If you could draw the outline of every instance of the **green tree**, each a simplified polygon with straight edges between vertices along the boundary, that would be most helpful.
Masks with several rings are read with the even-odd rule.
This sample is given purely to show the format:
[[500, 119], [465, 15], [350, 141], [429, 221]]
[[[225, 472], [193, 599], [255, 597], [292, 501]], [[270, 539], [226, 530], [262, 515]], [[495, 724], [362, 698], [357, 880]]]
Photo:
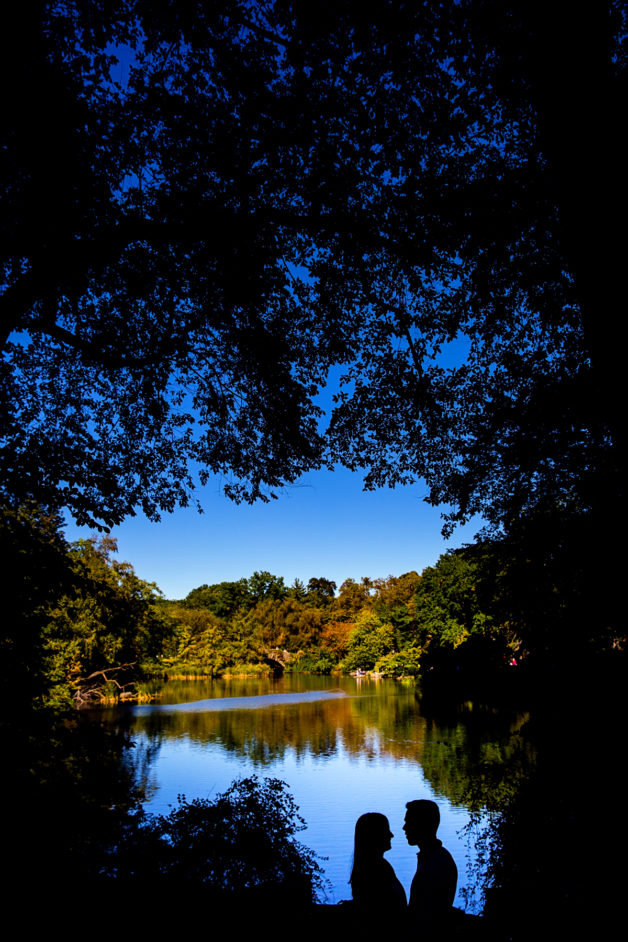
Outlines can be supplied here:
[[401, 606], [408, 605], [413, 598], [421, 578], [415, 570], [403, 574], [399, 577], [391, 576], [374, 580], [376, 606], [393, 610]]
[[351, 578], [344, 580], [340, 587], [338, 595], [334, 600], [331, 607], [331, 613], [335, 619], [351, 621], [364, 608], [370, 605], [372, 582], [368, 577], [363, 577], [360, 583]]
[[335, 597], [336, 587], [336, 583], [323, 577], [317, 578], [314, 577], [309, 579], [307, 589], [307, 603], [320, 608], [329, 606]]
[[504, 631], [519, 642], [518, 657], [545, 669], [550, 665], [561, 665], [565, 671], [577, 672], [597, 658], [625, 650], [628, 638], [623, 600], [617, 590], [616, 581], [621, 564], [614, 553], [600, 552], [600, 529], [596, 521], [572, 508], [555, 508], [516, 522], [502, 539], [478, 544], [466, 552], [476, 574], [478, 603]]
[[371, 670], [377, 667], [380, 660], [395, 650], [395, 634], [392, 626], [381, 622], [373, 612], [368, 610], [363, 610], [356, 618], [349, 637], [349, 647], [347, 656], [343, 663], [346, 670]]
[[305, 585], [299, 578], [295, 578], [294, 582], [287, 591], [289, 596], [297, 601], [301, 602], [307, 597], [307, 591]]
[[413, 601], [418, 630], [415, 637], [424, 648], [422, 659], [423, 667], [466, 666], [476, 671], [488, 670], [492, 667], [505, 665], [518, 646], [519, 640], [509, 627], [495, 622], [488, 610], [480, 602], [481, 573], [476, 561], [463, 551], [455, 551], [441, 556], [435, 566], [424, 569]]
[[193, 608], [201, 607], [206, 608], [215, 615], [221, 618], [233, 616], [238, 610], [249, 608], [255, 603], [251, 593], [248, 580], [243, 578], [234, 582], [222, 582], [218, 584], [210, 585], [205, 584], [194, 589], [186, 596], [185, 603]]
[[163, 612], [157, 605], [160, 594], [155, 584], [146, 582], [138, 577], [129, 563], [119, 561], [112, 557], [117, 548], [115, 539], [104, 538], [79, 541], [70, 546], [68, 555], [72, 572], [72, 588], [44, 613], [43, 649], [48, 679], [51, 686], [50, 696], [61, 703], [79, 689], [91, 674], [131, 663], [139, 665], [142, 660], [160, 655], [169, 626]]
[[278, 600], [284, 598], [287, 592], [284, 582], [283, 577], [278, 577], [266, 571], [255, 571], [248, 581], [249, 591], [253, 602], [259, 602], [269, 600]]
[[374, 579], [375, 594], [373, 608], [381, 619], [392, 624], [396, 632], [396, 646], [399, 651], [406, 643], [406, 637], [409, 633], [416, 632], [417, 626], [415, 604], [415, 594], [421, 578], [416, 571], [403, 574], [399, 577], [390, 576], [386, 579]]
[[294, 653], [303, 648], [310, 647], [318, 641], [320, 635], [322, 622], [320, 611], [289, 597], [282, 600], [269, 599], [259, 603], [251, 612], [247, 619], [249, 630], [255, 633], [264, 648], [282, 648]]
[[168, 607], [168, 613], [175, 626], [172, 636], [172, 643], [168, 648], [162, 663], [165, 670], [173, 672], [180, 669], [188, 673], [196, 673], [213, 676], [220, 674], [232, 661], [232, 653], [227, 647], [223, 622], [205, 608], [195, 609], [176, 605]]
[[16, 508], [0, 505], [0, 546], [6, 583], [5, 612], [0, 639], [0, 689], [6, 714], [21, 717], [24, 723], [34, 707], [47, 702], [50, 690], [49, 669], [43, 647], [44, 631], [48, 611], [57, 604], [65, 592], [71, 591], [73, 575], [68, 546], [62, 531], [62, 521], [58, 514], [36, 505], [29, 505]]

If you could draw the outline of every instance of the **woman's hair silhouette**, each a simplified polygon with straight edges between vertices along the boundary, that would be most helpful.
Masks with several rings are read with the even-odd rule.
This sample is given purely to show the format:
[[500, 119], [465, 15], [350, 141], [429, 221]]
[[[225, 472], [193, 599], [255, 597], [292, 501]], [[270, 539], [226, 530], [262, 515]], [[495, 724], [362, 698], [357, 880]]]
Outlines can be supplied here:
[[385, 815], [375, 812], [370, 812], [359, 816], [355, 826], [353, 867], [349, 882], [353, 884], [355, 876], [359, 876], [360, 870], [371, 865], [373, 860], [379, 858], [386, 850], [390, 849], [392, 836], [388, 820]]
[[393, 835], [386, 815], [371, 811], [358, 817], [355, 828], [353, 865], [350, 880], [354, 902], [376, 910], [405, 908], [406, 903], [405, 891], [397, 878], [391, 865], [383, 857], [384, 853], [390, 849]]

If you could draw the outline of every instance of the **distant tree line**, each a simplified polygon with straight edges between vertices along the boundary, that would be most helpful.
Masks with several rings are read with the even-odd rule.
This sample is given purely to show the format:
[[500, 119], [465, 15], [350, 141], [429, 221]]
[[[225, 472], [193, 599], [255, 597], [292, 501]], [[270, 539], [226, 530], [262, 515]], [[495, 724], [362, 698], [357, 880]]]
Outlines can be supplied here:
[[[610, 620], [606, 632], [593, 631], [585, 602], [589, 594], [583, 569], [544, 558], [527, 559], [508, 543], [486, 542], [442, 555], [432, 567], [383, 578], [346, 579], [340, 586], [322, 576], [286, 585], [282, 577], [260, 570], [248, 578], [198, 586], [180, 601], [166, 601], [155, 584], [140, 580], [129, 563], [115, 559], [116, 542], [107, 536], [67, 543], [58, 517], [35, 507], [3, 512], [3, 542], [12, 548], [13, 583], [12, 614], [2, 640], [4, 694], [44, 704], [83, 704], [102, 697], [137, 696], [142, 682], [156, 676], [213, 676], [269, 672], [278, 659], [290, 670], [320, 673], [374, 671], [388, 677], [443, 676], [460, 672], [476, 676], [541, 659], [564, 662], [569, 656], [622, 646]], [[564, 591], [567, 580], [573, 585], [568, 597]], [[583, 603], [579, 618], [574, 601]]]
[[35, 507], [2, 513], [3, 542], [11, 548], [12, 584], [23, 589], [14, 591], [12, 610], [2, 642], [4, 690], [24, 700], [58, 705], [87, 702], [95, 696], [118, 696], [146, 675], [210, 675], [268, 671], [275, 651], [290, 669], [317, 672], [375, 670], [387, 676], [417, 675], [428, 666], [461, 659], [462, 651], [476, 649], [478, 658], [501, 659], [516, 641], [479, 608], [474, 589], [476, 564], [460, 553], [445, 556], [420, 576], [415, 572], [375, 579], [345, 580], [337, 591], [335, 582], [320, 576], [286, 586], [282, 577], [262, 571], [236, 581], [198, 586], [183, 601], [165, 601], [155, 584], [139, 579], [130, 564], [115, 559], [116, 542], [107, 536], [69, 543], [64, 539], [60, 517]]
[[179, 603], [166, 603], [165, 608], [178, 624], [170, 651], [163, 659], [173, 665], [179, 662], [209, 673], [218, 673], [246, 655], [247, 660], [268, 658], [273, 650], [287, 653], [288, 668], [327, 674], [332, 671], [374, 671], [390, 677], [417, 676], [438, 666], [440, 670], [473, 667], [482, 670], [512, 662], [521, 642], [508, 625], [501, 626], [478, 602], [478, 587], [481, 577], [479, 562], [461, 551], [442, 555], [435, 566], [426, 568], [420, 576], [415, 570], [395, 577], [346, 579], [336, 593], [336, 584], [322, 577], [285, 586], [283, 579], [266, 572], [256, 572], [250, 579], [200, 586]]

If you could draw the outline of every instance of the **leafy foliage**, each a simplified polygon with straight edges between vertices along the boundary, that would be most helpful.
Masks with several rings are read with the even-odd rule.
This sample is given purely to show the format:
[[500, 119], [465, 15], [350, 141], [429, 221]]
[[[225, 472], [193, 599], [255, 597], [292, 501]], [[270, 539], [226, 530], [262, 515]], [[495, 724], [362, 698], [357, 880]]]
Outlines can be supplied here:
[[287, 791], [285, 784], [278, 779], [250, 777], [238, 780], [213, 800], [196, 799], [189, 802], [181, 797], [178, 807], [169, 814], [150, 819], [142, 823], [127, 844], [117, 849], [113, 864], [118, 876], [138, 876], [145, 880], [164, 877], [189, 884], [204, 884], [216, 893], [242, 891], [261, 886], [282, 885], [290, 887], [301, 900], [313, 902], [324, 887], [322, 872], [314, 853], [294, 839], [295, 834], [306, 826], [292, 797]]
[[94, 673], [119, 665], [135, 664], [137, 668], [143, 660], [153, 658], [161, 652], [168, 626], [157, 604], [159, 593], [156, 586], [138, 578], [130, 564], [110, 558], [117, 548], [114, 540], [105, 538], [80, 541], [69, 548], [69, 559], [72, 570], [71, 590], [47, 611], [43, 647], [49, 681], [52, 685], [49, 696], [54, 701], [62, 702]]
[[501, 540], [479, 545], [466, 551], [476, 573], [477, 603], [482, 610], [490, 613], [494, 623], [502, 626], [504, 637], [518, 638], [521, 644], [520, 653], [531, 661], [562, 666], [567, 671], [579, 671], [583, 664], [591, 665], [593, 659], [626, 649], [628, 639], [621, 587], [623, 574], [621, 554], [602, 552], [600, 548], [605, 545], [608, 521], [580, 513], [574, 508], [557, 508], [517, 522]]
[[82, 540], [70, 547], [69, 556], [72, 572], [72, 590], [47, 612], [44, 647], [50, 680], [64, 690], [68, 681], [78, 683], [92, 673], [114, 665], [140, 661], [154, 656], [161, 651], [166, 625], [156, 603], [159, 594], [156, 586], [138, 578], [130, 564], [110, 557], [117, 548], [115, 541], [108, 537], [98, 539]]
[[[68, 507], [79, 521], [112, 524], [141, 507], [150, 518], [189, 501], [195, 479], [216, 472], [234, 499], [266, 499], [305, 470], [338, 460], [364, 472], [367, 487], [426, 479], [431, 503], [450, 503], [449, 526], [480, 512], [495, 529], [533, 511], [570, 501], [587, 510], [599, 499], [599, 473], [616, 496], [623, 486], [612, 439], [618, 432], [621, 367], [608, 318], [622, 300], [621, 263], [603, 213], [616, 213], [612, 189], [621, 179], [612, 112], [625, 64], [621, 4], [600, 5], [595, 16], [551, 11], [537, 2], [363, 3], [308, 4], [297, 0], [190, 2], [130, 0], [117, 4], [52, 1], [32, 10], [16, 6], [5, 25], [11, 43], [1, 64], [16, 95], [4, 121], [1, 321], [3, 329], [2, 485], [8, 495]], [[333, 364], [345, 367], [337, 405], [325, 435], [316, 398]]]
[[[63, 535], [61, 517], [35, 505], [14, 509], [3, 507], [0, 511], [0, 541], [10, 588], [6, 620], [0, 641], [2, 690], [9, 707], [29, 712], [33, 705], [52, 704], [63, 706], [71, 704], [73, 696], [91, 674], [133, 662], [138, 667], [144, 661], [158, 657], [172, 628], [159, 605], [160, 594], [155, 585], [140, 579], [130, 564], [114, 559], [115, 541], [107, 537], [68, 544]], [[103, 685], [106, 677], [98, 677], [93, 685]]]
[[252, 603], [249, 580], [241, 579], [236, 582], [224, 582], [210, 586], [205, 584], [196, 588], [189, 593], [183, 603], [193, 608], [201, 607], [208, 610], [218, 617], [227, 617], [232, 616], [240, 609], [249, 607]]
[[443, 677], [455, 671], [476, 679], [501, 671], [512, 662], [565, 663], [624, 646], [621, 616], [609, 598], [600, 599], [592, 573], [608, 574], [608, 563], [596, 556], [594, 539], [588, 540], [588, 555], [582, 551], [582, 520], [558, 515], [526, 522], [507, 539], [447, 554], [422, 572], [381, 579], [345, 580], [337, 596], [330, 596], [329, 580], [313, 579], [300, 592], [286, 589], [281, 578], [266, 572], [233, 582], [198, 587], [182, 602], [163, 602], [155, 586], [138, 578], [130, 565], [114, 559], [115, 544], [107, 538], [68, 545], [61, 534], [59, 519], [41, 512], [23, 510], [3, 516], [3, 545], [17, 585], [23, 585], [25, 594], [12, 596], [13, 614], [3, 639], [5, 690], [30, 702], [69, 704], [91, 675], [94, 686], [103, 687], [107, 678], [99, 673], [131, 663], [157, 674], [214, 676], [271, 669], [268, 658], [285, 651], [290, 669], [326, 673], [335, 670], [375, 670], [386, 676]]
[[205, 607], [197, 608], [177, 603], [167, 603], [165, 609], [170, 625], [170, 630], [159, 661], [153, 667], [160, 673], [175, 674], [217, 676], [230, 670], [237, 672], [243, 670], [245, 665], [254, 665], [264, 661], [264, 652], [260, 640], [250, 629], [240, 614], [228, 619], [220, 619]]
[[317, 641], [321, 630], [321, 612], [312, 606], [297, 602], [291, 599], [286, 599], [281, 602], [266, 601], [257, 605], [251, 612], [247, 621], [260, 638], [266, 648], [281, 648], [296, 653], [299, 649], [310, 646]]
[[[379, 579], [345, 580], [336, 596], [331, 595], [329, 580], [310, 578], [307, 590], [304, 585], [255, 603], [253, 593], [245, 590], [254, 581], [277, 587], [282, 581], [269, 573], [255, 574], [255, 578], [194, 589], [183, 603], [165, 603], [174, 627], [160, 668], [168, 672], [219, 674], [238, 670], [237, 664], [261, 662], [279, 649], [288, 657], [288, 669], [327, 673], [335, 669], [377, 671], [386, 676], [417, 676], [438, 666], [438, 674], [445, 668], [466, 668], [472, 675], [499, 670], [508, 663], [521, 642], [514, 625], [490, 595], [492, 582], [489, 561], [497, 558], [489, 546], [442, 556], [435, 566], [426, 568], [421, 576], [414, 572]], [[217, 600], [236, 587], [242, 602], [234, 615], [220, 619], [215, 616]]]
[[352, 626], [351, 622], [328, 621], [325, 625], [321, 633], [321, 645], [330, 655], [336, 659], [341, 659], [347, 653]]
[[619, 612], [611, 598], [600, 599], [593, 573], [604, 579], [611, 570], [607, 561], [598, 557], [593, 529], [584, 553], [582, 517], [559, 514], [528, 520], [501, 541], [487, 542], [446, 554], [422, 572], [377, 579], [345, 580], [336, 596], [332, 594], [333, 583], [321, 577], [287, 590], [281, 577], [262, 571], [234, 582], [199, 586], [181, 602], [164, 601], [155, 585], [139, 579], [130, 565], [114, 559], [115, 543], [109, 537], [66, 544], [57, 518], [35, 509], [4, 513], [1, 536], [9, 566], [23, 592], [12, 595], [13, 617], [8, 621], [2, 643], [5, 690], [33, 702], [68, 705], [77, 697], [96, 695], [113, 675], [102, 673], [134, 664], [133, 671], [114, 676], [119, 683], [137, 680], [139, 668], [152, 674], [216, 676], [270, 670], [278, 656], [290, 669], [317, 672], [367, 670], [390, 676], [445, 678], [455, 672], [477, 681], [519, 663], [566, 663], [622, 648], [626, 642]]
[[391, 652], [394, 648], [394, 632], [391, 626], [380, 621], [375, 614], [365, 609], [357, 618], [349, 638], [349, 648], [347, 657], [344, 662], [346, 667], [351, 670], [361, 669], [368, 670], [376, 666], [380, 659]]
[[425, 568], [414, 601], [415, 618], [419, 626], [418, 636], [424, 645], [423, 663], [425, 668], [444, 667], [447, 663], [459, 669], [466, 664], [475, 670], [489, 668], [492, 664], [507, 663], [513, 654], [509, 641], [516, 650], [518, 639], [509, 629], [492, 618], [490, 604], [481, 604], [477, 594], [481, 583], [481, 572], [476, 561], [463, 550], [441, 556], [435, 566]]
[[43, 643], [43, 635], [47, 612], [72, 585], [72, 571], [68, 553], [69, 547], [63, 535], [61, 518], [55, 513], [35, 505], [27, 505], [16, 509], [3, 505], [0, 508], [0, 544], [7, 587], [6, 606], [0, 638], [0, 688], [4, 702], [4, 708], [17, 716], [28, 714], [34, 705], [41, 705], [49, 689], [49, 679]]

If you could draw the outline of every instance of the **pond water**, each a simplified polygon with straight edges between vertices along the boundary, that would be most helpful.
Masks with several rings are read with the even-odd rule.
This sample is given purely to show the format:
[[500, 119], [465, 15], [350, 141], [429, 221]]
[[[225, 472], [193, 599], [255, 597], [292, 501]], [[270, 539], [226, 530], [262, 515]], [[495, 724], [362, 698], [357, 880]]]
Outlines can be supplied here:
[[127, 706], [134, 746], [129, 755], [145, 788], [147, 811], [167, 814], [182, 793], [187, 798], [213, 798], [238, 778], [253, 775], [278, 778], [286, 782], [307, 825], [298, 839], [320, 855], [329, 885], [328, 902], [350, 898], [349, 880], [354, 824], [360, 813], [377, 810], [388, 816], [395, 837], [387, 857], [407, 891], [416, 867], [416, 849], [408, 846], [402, 828], [406, 802], [420, 797], [437, 800], [441, 813], [440, 838], [456, 859], [460, 875], [456, 904], [472, 912], [481, 909], [481, 894], [474, 891], [473, 869], [477, 862], [476, 831], [469, 833], [470, 810], [479, 811], [483, 821], [495, 796], [504, 795], [532, 760], [521, 732], [527, 716], [474, 702], [425, 697], [415, 685], [390, 681], [291, 674], [260, 679], [243, 678], [165, 684], [158, 702]]

